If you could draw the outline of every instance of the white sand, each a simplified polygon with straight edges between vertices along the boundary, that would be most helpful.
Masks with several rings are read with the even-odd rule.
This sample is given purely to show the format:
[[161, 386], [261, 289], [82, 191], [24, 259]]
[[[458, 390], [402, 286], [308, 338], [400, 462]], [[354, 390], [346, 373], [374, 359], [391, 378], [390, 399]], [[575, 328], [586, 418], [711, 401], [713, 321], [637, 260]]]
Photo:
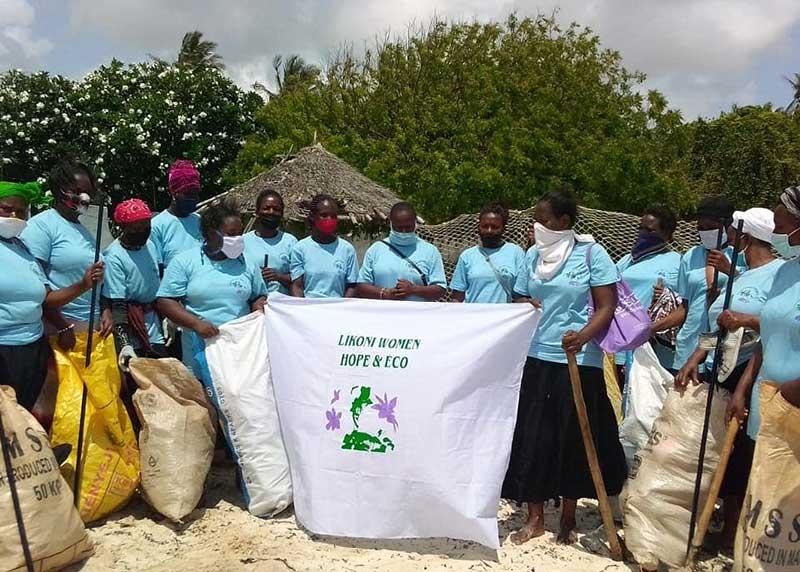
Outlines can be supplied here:
[[[519, 547], [507, 540], [511, 532], [520, 526], [525, 514], [503, 503], [500, 512], [500, 531], [503, 542], [502, 549], [496, 552], [471, 542], [444, 539], [418, 540], [359, 540], [315, 536], [299, 528], [290, 510], [274, 519], [257, 519], [244, 510], [242, 496], [235, 490], [233, 473], [231, 469], [213, 468], [205, 508], [196, 510], [185, 525], [170, 524], [137, 498], [125, 510], [89, 529], [96, 546], [96, 554], [83, 564], [71, 567], [68, 572], [108, 572], [151, 571], [200, 572], [368, 571], [375, 570], [394, 572], [417, 570], [458, 572], [488, 570], [530, 572], [606, 572], [636, 570], [635, 566], [614, 562], [605, 557], [589, 553], [577, 542], [570, 546], [555, 545], [553, 532]], [[578, 515], [578, 537], [594, 530], [600, 525], [599, 514], [590, 503], [581, 503]], [[547, 531], [557, 530], [557, 513], [551, 509], [547, 515]]]

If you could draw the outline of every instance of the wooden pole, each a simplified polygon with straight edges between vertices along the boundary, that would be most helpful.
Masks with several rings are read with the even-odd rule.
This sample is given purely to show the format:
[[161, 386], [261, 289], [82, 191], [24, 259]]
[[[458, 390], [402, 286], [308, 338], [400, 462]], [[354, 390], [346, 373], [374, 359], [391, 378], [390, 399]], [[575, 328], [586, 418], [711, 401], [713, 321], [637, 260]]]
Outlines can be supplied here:
[[611, 509], [608, 499], [590, 427], [585, 401], [583, 395], [580, 375], [575, 354], [567, 352], [570, 380], [579, 423], [592, 479], [596, 490], [600, 511], [607, 536], [611, 559], [617, 561], [622, 561], [622, 550], [618, 539]]
[[712, 517], [716, 502], [724, 477], [736, 437], [740, 429], [739, 423], [736, 418], [732, 418], [728, 425], [719, 463], [712, 478], [709, 493], [700, 515], [697, 527], [686, 562], [687, 567], [693, 566], [697, 554], [702, 546], [706, 533]]

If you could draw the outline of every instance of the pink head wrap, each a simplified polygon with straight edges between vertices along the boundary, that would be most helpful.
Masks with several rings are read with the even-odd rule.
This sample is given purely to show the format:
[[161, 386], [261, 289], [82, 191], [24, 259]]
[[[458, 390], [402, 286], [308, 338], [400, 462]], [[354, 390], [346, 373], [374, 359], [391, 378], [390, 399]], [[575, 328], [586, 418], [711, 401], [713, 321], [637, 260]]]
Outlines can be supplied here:
[[169, 191], [172, 196], [176, 196], [184, 194], [188, 189], [193, 188], [200, 189], [200, 173], [192, 162], [187, 160], [176, 160], [169, 169], [168, 180]]
[[150, 209], [146, 203], [139, 199], [134, 198], [124, 201], [117, 205], [114, 211], [114, 221], [118, 224], [127, 224], [143, 220], [149, 220], [152, 214]]

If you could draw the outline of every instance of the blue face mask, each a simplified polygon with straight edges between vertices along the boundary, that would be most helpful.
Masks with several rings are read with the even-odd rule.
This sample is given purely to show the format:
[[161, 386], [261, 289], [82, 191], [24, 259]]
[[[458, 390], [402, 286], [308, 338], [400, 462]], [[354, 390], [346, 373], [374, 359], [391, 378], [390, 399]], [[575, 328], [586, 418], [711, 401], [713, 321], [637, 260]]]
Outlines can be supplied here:
[[181, 197], [175, 197], [175, 210], [182, 216], [187, 216], [192, 213], [196, 211], [199, 200], [197, 198]]
[[772, 238], [772, 245], [781, 257], [788, 259], [800, 256], [800, 245], [791, 245], [789, 241], [791, 236], [800, 231], [800, 229], [797, 229], [789, 234], [783, 234], [773, 233]]
[[418, 238], [415, 232], [398, 232], [391, 228], [389, 235], [389, 242], [396, 246], [412, 246], [417, 242]]
[[634, 260], [651, 253], [660, 251], [666, 247], [666, 243], [660, 235], [646, 230], [640, 230], [637, 241], [633, 247], [631, 253]]

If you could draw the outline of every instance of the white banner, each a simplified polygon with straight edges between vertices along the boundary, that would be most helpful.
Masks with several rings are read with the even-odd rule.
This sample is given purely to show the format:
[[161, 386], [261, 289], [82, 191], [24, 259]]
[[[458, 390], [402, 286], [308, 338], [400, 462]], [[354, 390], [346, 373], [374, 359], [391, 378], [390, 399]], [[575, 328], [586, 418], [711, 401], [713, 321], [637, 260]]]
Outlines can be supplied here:
[[527, 349], [540, 314], [527, 304], [487, 305], [391, 302], [345, 299], [313, 300], [271, 295], [267, 311], [267, 332], [271, 365], [283, 437], [289, 458], [297, 518], [304, 527], [317, 534], [370, 538], [445, 537], [475, 541], [499, 549], [497, 515], [500, 490], [508, 462], [515, 423], [520, 382]]

